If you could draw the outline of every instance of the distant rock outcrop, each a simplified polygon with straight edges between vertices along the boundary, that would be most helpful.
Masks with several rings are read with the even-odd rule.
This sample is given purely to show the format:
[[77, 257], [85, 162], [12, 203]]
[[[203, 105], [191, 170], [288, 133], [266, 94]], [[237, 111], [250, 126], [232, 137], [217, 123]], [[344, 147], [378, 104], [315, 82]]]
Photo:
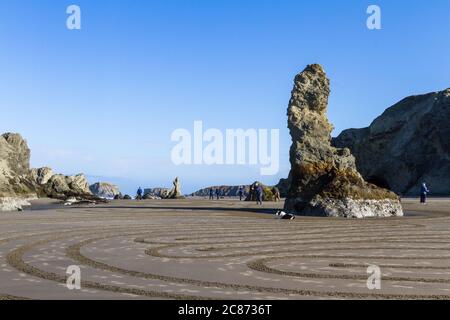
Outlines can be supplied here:
[[178, 177], [176, 177], [173, 182], [173, 187], [165, 197], [162, 198], [169, 199], [179, 199], [183, 198], [181, 191], [181, 185]]
[[114, 199], [116, 195], [120, 195], [121, 194], [118, 186], [108, 183], [102, 182], [98, 182], [89, 186], [89, 188], [92, 194], [101, 198], [108, 199]]
[[331, 136], [332, 126], [327, 119], [326, 114], [330, 90], [329, 81], [321, 65], [308, 65], [305, 70], [295, 77], [295, 82], [288, 108], [288, 126], [293, 141], [290, 152], [291, 172], [290, 171], [291, 182], [289, 192], [285, 204], [285, 211], [302, 215], [345, 217], [378, 217], [399, 216], [404, 215], [397, 195], [387, 190], [365, 182], [356, 169], [355, 160], [348, 149], [339, 149], [331, 146]]
[[450, 196], [450, 88], [444, 91], [409, 97], [389, 108], [368, 127], [361, 129], [351, 129], [343, 131], [337, 138], [333, 139], [333, 145], [340, 148], [345, 147], [349, 148], [355, 157], [358, 170], [366, 180], [383, 187], [388, 188], [403, 196], [418, 196], [421, 183], [426, 182], [433, 196]]
[[144, 199], [148, 199], [163, 198], [167, 197], [169, 194], [171, 189], [167, 188], [147, 188], [145, 189], [144, 190]]
[[[210, 189], [212, 189], [214, 193], [214, 197], [215, 196], [215, 192], [218, 188], [220, 196], [225, 197], [234, 197], [238, 196], [238, 193], [240, 186], [212, 186], [210, 187], [201, 189], [193, 193], [192, 196], [197, 197], [209, 197], [210, 193]], [[244, 190], [245, 194], [249, 194], [249, 185], [244, 185]]]

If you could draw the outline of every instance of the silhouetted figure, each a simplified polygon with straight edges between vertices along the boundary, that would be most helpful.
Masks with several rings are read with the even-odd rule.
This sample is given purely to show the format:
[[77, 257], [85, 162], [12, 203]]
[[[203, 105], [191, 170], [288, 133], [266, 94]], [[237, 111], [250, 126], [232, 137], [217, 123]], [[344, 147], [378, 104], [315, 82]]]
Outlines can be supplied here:
[[271, 190], [274, 196], [274, 201], [277, 202], [281, 200], [280, 192], [278, 188], [277, 187], [273, 187], [272, 190]]
[[430, 193], [429, 189], [427, 187], [425, 182], [424, 182], [421, 187], [420, 192], [420, 201], [422, 204], [426, 204], [427, 200], [427, 194]]
[[142, 200], [142, 197], [143, 191], [141, 187], [139, 187], [137, 191], [136, 201], [137, 200]]
[[220, 198], [220, 190], [219, 189], [215, 189], [217, 190], [215, 191], [217, 200], [221, 199]]
[[256, 196], [257, 204], [258, 204], [262, 205], [263, 197], [263, 187], [259, 184], [257, 185], [256, 186], [256, 190], [255, 188]]
[[213, 188], [210, 188], [209, 191], [209, 199], [212, 200], [214, 199], [214, 192]]
[[242, 186], [240, 186], [238, 192], [239, 198], [241, 202], [244, 196], [244, 190]]

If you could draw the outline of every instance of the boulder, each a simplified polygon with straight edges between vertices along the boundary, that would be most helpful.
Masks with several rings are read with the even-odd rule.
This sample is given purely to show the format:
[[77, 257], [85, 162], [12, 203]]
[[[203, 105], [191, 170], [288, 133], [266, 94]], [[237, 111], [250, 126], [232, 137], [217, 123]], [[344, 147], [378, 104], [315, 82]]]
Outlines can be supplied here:
[[120, 193], [118, 194], [116, 194], [113, 199], [116, 200], [122, 200], [124, 198], [122, 194]]
[[403, 196], [418, 196], [421, 184], [425, 181], [434, 196], [450, 196], [450, 88], [443, 91], [408, 97], [389, 108], [380, 116], [374, 120], [369, 127], [360, 129], [349, 129], [342, 132], [337, 138], [333, 139], [333, 145], [340, 148], [348, 147], [355, 157], [358, 170], [366, 180], [379, 186], [388, 188]]
[[118, 186], [109, 183], [101, 182], [97, 182], [97, 183], [90, 185], [89, 188], [92, 194], [101, 198], [108, 199], [114, 199], [116, 195], [120, 195], [120, 191]]
[[398, 195], [390, 191], [366, 182], [358, 172], [355, 163], [355, 159], [348, 148], [341, 149], [331, 146], [331, 133], [333, 128], [326, 116], [330, 91], [330, 84], [322, 66], [315, 64], [306, 66], [304, 71], [296, 76], [288, 108], [288, 126], [292, 139], [292, 145], [290, 151], [291, 173], [290, 171], [291, 182], [285, 205], [286, 212], [302, 215], [342, 217], [354, 218], [402, 216], [403, 214]]

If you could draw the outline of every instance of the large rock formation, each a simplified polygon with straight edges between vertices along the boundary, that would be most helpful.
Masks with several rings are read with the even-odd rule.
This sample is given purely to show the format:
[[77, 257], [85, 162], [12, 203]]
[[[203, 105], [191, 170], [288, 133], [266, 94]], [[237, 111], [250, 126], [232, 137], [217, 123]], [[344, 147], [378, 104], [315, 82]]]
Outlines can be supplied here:
[[72, 176], [54, 175], [51, 169], [47, 167], [36, 169], [30, 169], [30, 151], [25, 140], [18, 134], [10, 133], [6, 133], [0, 136], [0, 211], [8, 211], [20, 209], [22, 205], [28, 205], [27, 199], [32, 199], [38, 196], [43, 197], [61, 198], [64, 199], [71, 197], [94, 199], [86, 179], [82, 174]]
[[389, 108], [368, 127], [361, 129], [351, 129], [343, 131], [332, 143], [337, 147], [348, 147], [355, 156], [357, 168], [366, 180], [383, 187], [389, 188], [399, 194], [406, 196], [418, 196], [422, 182], [426, 182], [433, 196], [450, 196], [450, 88], [444, 91], [409, 97]]
[[295, 82], [288, 108], [288, 126], [293, 141], [290, 151], [291, 173], [291, 185], [285, 204], [285, 211], [303, 215], [343, 217], [380, 217], [399, 216], [404, 215], [397, 195], [387, 190], [365, 182], [356, 169], [355, 160], [348, 148], [340, 149], [331, 146], [331, 138], [332, 126], [327, 119], [326, 114], [330, 89], [329, 82], [323, 69], [320, 65], [315, 64], [307, 66], [305, 70], [295, 77]]
[[95, 183], [89, 186], [90, 191], [96, 196], [106, 199], [114, 199], [116, 195], [120, 195], [121, 194], [118, 186], [108, 183], [100, 182]]
[[7, 211], [21, 209], [21, 206], [28, 204], [26, 199], [36, 197], [36, 190], [29, 178], [29, 169], [30, 151], [25, 140], [19, 134], [7, 133], [0, 136], [0, 211]]
[[93, 195], [90, 190], [88, 182], [86, 178], [83, 174], [80, 174], [72, 176], [67, 176], [59, 174], [55, 174], [49, 179], [47, 183], [42, 186], [44, 192], [48, 197], [55, 198], [63, 199], [71, 197], [82, 198], [92, 198]]

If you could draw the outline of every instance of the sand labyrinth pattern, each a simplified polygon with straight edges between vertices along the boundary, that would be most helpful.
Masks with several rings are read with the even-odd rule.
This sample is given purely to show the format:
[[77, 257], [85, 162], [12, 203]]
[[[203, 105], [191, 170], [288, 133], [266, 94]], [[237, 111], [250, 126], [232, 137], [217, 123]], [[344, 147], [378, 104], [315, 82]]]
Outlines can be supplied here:
[[[12, 226], [7, 216], [0, 218], [0, 300], [21, 297], [36, 299], [242, 299], [374, 299], [385, 298], [408, 299], [450, 299], [450, 219], [445, 217], [368, 220], [347, 220], [302, 218], [292, 221], [277, 220], [268, 215], [237, 211], [171, 208], [112, 208], [96, 210], [86, 209], [47, 211], [26, 214], [17, 218], [18, 223]], [[71, 290], [66, 289], [66, 267], [77, 264], [82, 269], [82, 290]], [[382, 290], [369, 290], [366, 285], [368, 275], [366, 271], [368, 265], [378, 265], [382, 272]]]

